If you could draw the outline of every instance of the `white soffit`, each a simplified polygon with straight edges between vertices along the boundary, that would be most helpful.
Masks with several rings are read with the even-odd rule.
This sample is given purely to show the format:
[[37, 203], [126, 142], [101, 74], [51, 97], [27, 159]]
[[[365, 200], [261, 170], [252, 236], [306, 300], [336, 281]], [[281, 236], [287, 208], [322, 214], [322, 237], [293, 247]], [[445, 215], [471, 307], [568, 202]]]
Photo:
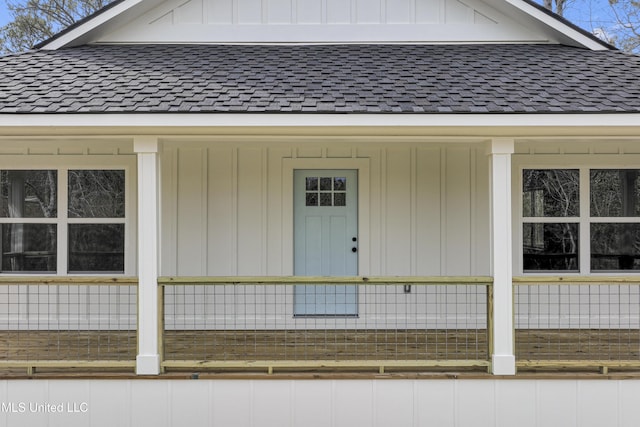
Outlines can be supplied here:
[[560, 43], [596, 49], [607, 49], [604, 45], [523, 0], [186, 0], [168, 0], [160, 2], [152, 0], [124, 0], [77, 27], [46, 42], [42, 47], [48, 49], [91, 43], [376, 43]]

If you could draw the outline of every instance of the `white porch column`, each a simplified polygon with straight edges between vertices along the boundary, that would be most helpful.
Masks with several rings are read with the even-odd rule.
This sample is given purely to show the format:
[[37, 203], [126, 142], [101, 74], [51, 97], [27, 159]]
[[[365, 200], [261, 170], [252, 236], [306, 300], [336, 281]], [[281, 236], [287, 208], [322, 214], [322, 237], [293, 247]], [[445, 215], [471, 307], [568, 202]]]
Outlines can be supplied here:
[[158, 237], [158, 164], [157, 160], [158, 146], [158, 141], [156, 137], [143, 136], [134, 138], [134, 150], [137, 154], [138, 180], [138, 274], [139, 278], [138, 299], [138, 353], [136, 361], [136, 374], [141, 375], [156, 375], [160, 373], [160, 359], [158, 345], [158, 287], [157, 283], [158, 271], [158, 251], [157, 247]]
[[511, 156], [514, 151], [514, 140], [509, 138], [495, 138], [489, 144], [488, 155], [490, 160], [491, 216], [491, 253], [492, 273], [494, 278], [493, 329], [494, 344], [492, 358], [492, 373], [498, 375], [515, 375], [515, 369], [513, 315], [512, 259], [512, 235]]

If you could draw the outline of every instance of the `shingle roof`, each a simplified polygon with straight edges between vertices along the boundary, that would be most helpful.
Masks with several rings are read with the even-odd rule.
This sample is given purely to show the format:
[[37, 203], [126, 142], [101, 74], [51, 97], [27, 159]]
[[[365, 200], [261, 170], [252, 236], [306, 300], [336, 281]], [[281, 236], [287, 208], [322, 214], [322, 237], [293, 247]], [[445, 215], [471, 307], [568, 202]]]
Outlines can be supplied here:
[[50, 51], [35, 51], [0, 58], [0, 113], [261, 113], [591, 113], [640, 112], [640, 58], [615, 51], [592, 51], [558, 45], [265, 45], [96, 45]]

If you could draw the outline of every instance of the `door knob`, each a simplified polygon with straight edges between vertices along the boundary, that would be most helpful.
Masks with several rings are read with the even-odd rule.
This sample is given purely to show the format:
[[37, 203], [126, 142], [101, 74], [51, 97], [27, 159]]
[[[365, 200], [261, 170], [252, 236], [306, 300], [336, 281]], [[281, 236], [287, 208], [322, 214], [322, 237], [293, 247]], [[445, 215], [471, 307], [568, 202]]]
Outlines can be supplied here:
[[352, 252], [355, 252], [353, 253], [357, 252], [357, 248], [356, 247], [352, 247]]

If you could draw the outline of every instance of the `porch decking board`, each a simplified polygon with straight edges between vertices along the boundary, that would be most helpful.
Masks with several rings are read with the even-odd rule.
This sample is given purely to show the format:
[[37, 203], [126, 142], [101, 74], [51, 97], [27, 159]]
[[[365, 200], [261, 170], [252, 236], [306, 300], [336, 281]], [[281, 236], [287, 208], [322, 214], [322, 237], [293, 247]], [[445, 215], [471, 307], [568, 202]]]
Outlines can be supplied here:
[[488, 360], [488, 355], [486, 334], [477, 331], [445, 330], [439, 331], [401, 330], [344, 330], [338, 331], [308, 330], [226, 331], [167, 331], [165, 335], [164, 360], [271, 360], [294, 361], [333, 360], [339, 361], [398, 360]]
[[79, 360], [90, 361], [100, 360], [105, 361], [116, 361], [135, 360], [137, 353], [137, 331], [131, 331], [47, 331], [43, 330], [35, 331], [1, 330], [0, 335], [0, 362], [9, 360], [14, 361], [26, 361], [31, 360], [50, 361]]
[[[366, 367], [373, 361], [393, 361], [402, 364], [443, 361], [452, 366], [465, 366], [472, 362], [489, 361], [486, 331], [446, 330], [411, 330], [407, 331], [359, 330], [325, 331], [294, 330], [246, 331], [176, 330], [165, 331], [163, 356], [168, 365], [179, 366], [182, 361], [199, 361], [199, 367], [222, 367], [234, 362], [271, 361], [312, 366], [313, 361], [344, 362], [345, 366], [356, 366], [359, 360]], [[137, 348], [135, 331], [0, 331], [0, 367], [28, 365], [31, 361], [37, 364], [63, 367], [65, 361], [74, 361], [73, 367], [86, 362], [114, 363], [135, 362]], [[519, 366], [567, 365], [567, 367], [592, 366], [640, 366], [640, 331], [636, 330], [517, 330], [515, 336], [515, 352]]]

